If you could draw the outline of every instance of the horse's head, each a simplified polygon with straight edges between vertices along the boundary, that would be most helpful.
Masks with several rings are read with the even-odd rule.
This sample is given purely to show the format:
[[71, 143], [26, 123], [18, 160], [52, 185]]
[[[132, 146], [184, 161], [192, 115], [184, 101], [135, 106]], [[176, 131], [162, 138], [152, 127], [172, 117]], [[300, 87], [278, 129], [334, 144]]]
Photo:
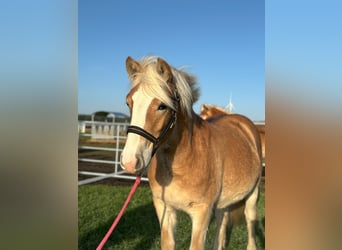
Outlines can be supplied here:
[[173, 70], [163, 59], [157, 58], [148, 58], [141, 62], [134, 61], [132, 58], [128, 57], [126, 61], [126, 68], [130, 79], [132, 83], [132, 88], [126, 98], [126, 102], [130, 110], [131, 119], [126, 143], [121, 156], [121, 165], [126, 171], [132, 174], [136, 174], [140, 172], [149, 165], [151, 159], [157, 148], [169, 133], [175, 122], [179, 99], [177, 89], [174, 81]]
[[208, 118], [212, 116], [211, 109], [211, 107], [207, 104], [202, 104], [201, 106], [200, 115], [202, 118], [202, 119], [206, 120]]
[[200, 115], [202, 118], [202, 119], [206, 120], [211, 117], [217, 116], [218, 115], [227, 114], [231, 114], [233, 113], [229, 111], [217, 106], [209, 104], [202, 104], [201, 107], [201, 111]]

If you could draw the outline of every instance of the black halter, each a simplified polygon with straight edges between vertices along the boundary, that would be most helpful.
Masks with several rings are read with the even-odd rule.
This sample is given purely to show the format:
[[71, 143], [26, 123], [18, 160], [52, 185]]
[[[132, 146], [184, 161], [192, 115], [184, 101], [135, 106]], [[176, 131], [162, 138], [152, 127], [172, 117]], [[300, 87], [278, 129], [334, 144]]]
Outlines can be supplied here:
[[[159, 144], [160, 142], [167, 133], [173, 126], [176, 120], [176, 111], [172, 111], [172, 113], [171, 117], [169, 121], [160, 134], [157, 138], [153, 136], [153, 135], [142, 128], [137, 126], [132, 125], [128, 126], [127, 131], [127, 133], [134, 133], [139, 135], [152, 142], [153, 143], [153, 147], [152, 156], [153, 157], [156, 152], [156, 151], [160, 145]], [[177, 93], [175, 93], [175, 98], [173, 98], [174, 104], [175, 102], [176, 110], [177, 110], [179, 99], [179, 97]]]
[[176, 120], [176, 113], [174, 110], [169, 121], [161, 133], [158, 138], [155, 137], [150, 133], [140, 127], [132, 125], [128, 126], [127, 131], [127, 133], [134, 133], [139, 135], [152, 142], [153, 143], [153, 147], [152, 156], [153, 157], [155, 153], [159, 146], [159, 143], [167, 133], [173, 126]]

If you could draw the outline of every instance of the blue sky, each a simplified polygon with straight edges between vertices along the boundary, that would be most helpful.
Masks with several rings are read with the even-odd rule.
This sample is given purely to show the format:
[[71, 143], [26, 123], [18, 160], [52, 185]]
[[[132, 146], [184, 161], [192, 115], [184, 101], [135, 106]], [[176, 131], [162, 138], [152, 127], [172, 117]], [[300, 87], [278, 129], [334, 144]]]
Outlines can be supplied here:
[[78, 112], [88, 114], [98, 110], [105, 110], [129, 113], [125, 103], [125, 97], [129, 90], [129, 82], [125, 68], [125, 61], [128, 56], [138, 59], [146, 55], [157, 55], [162, 57], [174, 67], [189, 66], [188, 71], [197, 76], [201, 92], [201, 97], [194, 106], [194, 111], [198, 113], [202, 103], [209, 103], [224, 107], [228, 104], [230, 93], [235, 107], [234, 112], [243, 114], [254, 120], [265, 120], [265, 62], [264, 1], [172, 1], [96, 1], [85, 0], [79, 1], [78, 10], [78, 63], [79, 67], [78, 82]]

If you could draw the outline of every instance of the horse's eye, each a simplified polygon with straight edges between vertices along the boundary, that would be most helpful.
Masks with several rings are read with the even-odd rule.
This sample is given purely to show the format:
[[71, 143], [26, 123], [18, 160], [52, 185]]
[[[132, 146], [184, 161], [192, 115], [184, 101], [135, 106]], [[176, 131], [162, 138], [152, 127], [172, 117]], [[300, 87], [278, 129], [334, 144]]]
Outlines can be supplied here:
[[165, 104], [161, 103], [158, 107], [158, 110], [165, 110], [167, 107]]

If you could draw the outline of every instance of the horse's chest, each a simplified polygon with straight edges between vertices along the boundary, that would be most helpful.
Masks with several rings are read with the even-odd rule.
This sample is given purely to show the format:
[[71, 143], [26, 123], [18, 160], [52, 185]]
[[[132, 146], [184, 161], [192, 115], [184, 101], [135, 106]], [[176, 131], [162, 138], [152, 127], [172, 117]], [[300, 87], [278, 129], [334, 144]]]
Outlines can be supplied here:
[[[211, 203], [218, 191], [217, 185], [212, 185], [211, 180], [216, 179], [209, 176], [209, 174], [202, 171], [192, 172], [185, 172], [190, 168], [184, 168], [183, 165], [187, 166], [190, 164], [180, 164], [177, 160], [178, 165], [174, 162], [174, 167], [171, 172], [169, 167], [164, 167], [161, 163], [158, 167], [152, 166], [149, 171], [148, 178], [149, 176], [150, 185], [154, 198], [160, 199], [167, 204], [179, 209], [187, 210], [192, 204], [201, 203]], [[198, 173], [202, 173], [199, 176]]]
[[196, 197], [192, 197], [189, 193], [179, 189], [171, 186], [172, 187], [158, 187], [152, 188], [153, 197], [161, 200], [167, 204], [172, 206], [178, 209], [184, 209], [190, 205], [198, 200]]

